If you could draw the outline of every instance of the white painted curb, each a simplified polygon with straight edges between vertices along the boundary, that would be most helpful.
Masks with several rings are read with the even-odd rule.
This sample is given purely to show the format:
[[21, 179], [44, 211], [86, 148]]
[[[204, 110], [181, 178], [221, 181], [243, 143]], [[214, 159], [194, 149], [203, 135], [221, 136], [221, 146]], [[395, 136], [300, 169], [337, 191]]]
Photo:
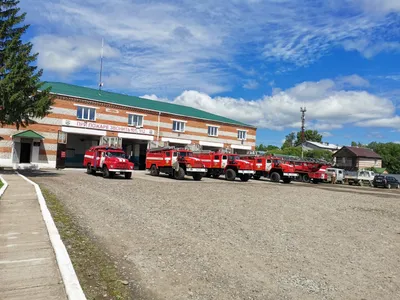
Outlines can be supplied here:
[[34, 185], [40, 206], [43, 218], [45, 222], [49, 235], [51, 242], [55, 252], [57, 261], [59, 268], [65, 287], [68, 299], [73, 300], [86, 300], [86, 298], [81, 287], [78, 279], [69, 256], [65, 246], [62, 241], [53, 219], [47, 207], [46, 202], [39, 186], [39, 185], [30, 180], [24, 176], [16, 172], [22, 178], [33, 185]]
[[0, 174], [0, 179], [3, 183], [3, 185], [1, 189], [0, 190], [0, 197], [3, 195], [8, 186], [8, 184], [2, 176]]

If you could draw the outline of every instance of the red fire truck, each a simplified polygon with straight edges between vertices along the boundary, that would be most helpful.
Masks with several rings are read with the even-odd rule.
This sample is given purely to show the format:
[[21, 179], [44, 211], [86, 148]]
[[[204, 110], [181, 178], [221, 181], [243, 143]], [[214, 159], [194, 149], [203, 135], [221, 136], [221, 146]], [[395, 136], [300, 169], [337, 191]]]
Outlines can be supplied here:
[[170, 147], [166, 147], [150, 149], [147, 151], [146, 162], [146, 169], [150, 170], [150, 174], [153, 176], [158, 176], [160, 172], [165, 173], [174, 178], [180, 180], [184, 179], [184, 175], [192, 176], [194, 180], [199, 181], [206, 174], [207, 170], [201, 160], [193, 156], [193, 152], [190, 150], [182, 148], [176, 148], [172, 146]]
[[306, 182], [311, 182], [316, 184], [324, 181], [327, 180], [328, 176], [326, 170], [329, 166], [328, 164], [323, 164], [325, 163], [307, 161], [303, 160], [299, 160], [301, 161], [293, 161], [293, 162], [295, 166], [295, 170], [299, 175], [299, 181]]
[[283, 160], [288, 161], [295, 166], [295, 171], [298, 175], [297, 180], [303, 182], [311, 182], [316, 184], [327, 180], [328, 176], [326, 172], [326, 168], [330, 167], [330, 164], [317, 159], [307, 158], [302, 159], [298, 157], [294, 156], [282, 155], [275, 155]]
[[236, 154], [231, 154], [219, 152], [207, 151], [198, 151], [193, 154], [203, 162], [207, 169], [207, 176], [210, 177], [217, 178], [221, 175], [225, 175], [226, 180], [234, 181], [237, 176], [243, 181], [248, 181], [254, 173], [252, 166], [249, 162], [243, 160]]
[[103, 177], [109, 178], [113, 178], [117, 174], [124, 174], [126, 179], [130, 179], [132, 175], [134, 167], [134, 164], [127, 159], [125, 152], [121, 148], [111, 147], [107, 145], [101, 146], [94, 146], [85, 152], [83, 166], [87, 168], [87, 174], [94, 174], [98, 171], [102, 172]]
[[246, 155], [241, 155], [242, 159], [243, 159], [251, 163], [255, 172], [253, 178], [257, 180], [263, 177], [270, 178], [271, 181], [276, 182], [280, 182], [281, 179], [285, 183], [289, 183], [298, 177], [298, 175], [295, 171], [294, 165], [290, 163], [272, 155], [263, 156], [259, 155], [252, 155], [248, 154]]

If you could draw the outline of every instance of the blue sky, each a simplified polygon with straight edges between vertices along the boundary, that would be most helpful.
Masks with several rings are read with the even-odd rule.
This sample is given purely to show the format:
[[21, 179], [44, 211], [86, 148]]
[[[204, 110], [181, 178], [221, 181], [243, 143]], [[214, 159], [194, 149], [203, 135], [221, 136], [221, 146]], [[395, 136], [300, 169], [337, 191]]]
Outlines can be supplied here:
[[331, 143], [348, 144], [353, 140], [365, 143], [372, 141], [386, 142], [391, 141], [400, 142], [400, 0], [273, 0], [189, 1], [67, 0], [30, 0], [20, 2], [22, 10], [28, 12], [26, 22], [32, 25], [24, 39], [31, 41], [39, 54], [38, 63], [44, 70], [43, 80], [64, 82], [93, 87], [98, 85], [101, 38], [105, 39], [103, 89], [192, 106], [239, 120], [257, 126], [257, 143], [281, 145], [284, 136], [293, 131], [298, 131], [300, 126], [300, 106], [307, 106], [306, 129], [316, 129], [324, 134], [324, 140]]

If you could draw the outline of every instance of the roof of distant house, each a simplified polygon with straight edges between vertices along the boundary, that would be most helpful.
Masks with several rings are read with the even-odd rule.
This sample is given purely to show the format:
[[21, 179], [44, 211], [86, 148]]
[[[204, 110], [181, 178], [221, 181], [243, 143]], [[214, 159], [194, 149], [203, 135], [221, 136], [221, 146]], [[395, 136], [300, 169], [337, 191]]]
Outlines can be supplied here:
[[380, 155], [376, 153], [372, 150], [368, 148], [359, 147], [345, 146], [342, 148], [337, 152], [333, 155], [337, 155], [341, 150], [346, 149], [353, 153], [354, 155], [358, 157], [369, 158], [376, 158], [380, 159], [381, 157]]
[[327, 143], [323, 143], [311, 141], [305, 141], [308, 143], [320, 148], [332, 150], [337, 150], [341, 148], [342, 147], [334, 144]]
[[250, 125], [228, 118], [187, 106], [175, 104], [164, 101], [151, 100], [133, 96], [117, 93], [85, 87], [69, 84], [57, 82], [45, 82], [42, 89], [45, 89], [51, 86], [51, 93], [61, 95], [73, 97], [106, 103], [119, 105], [148, 110], [167, 113], [175, 115], [184, 116], [207, 120], [243, 126], [255, 128], [255, 126]]

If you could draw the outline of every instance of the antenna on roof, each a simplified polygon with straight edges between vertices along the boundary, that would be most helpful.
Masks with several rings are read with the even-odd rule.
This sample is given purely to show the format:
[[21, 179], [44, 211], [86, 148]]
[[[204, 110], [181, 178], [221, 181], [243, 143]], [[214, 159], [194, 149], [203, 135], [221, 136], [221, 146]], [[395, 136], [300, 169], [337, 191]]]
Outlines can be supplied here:
[[102, 38], [101, 54], [100, 67], [99, 84], [99, 91], [101, 91], [103, 85], [102, 78], [103, 59], [104, 49], [104, 38]]

